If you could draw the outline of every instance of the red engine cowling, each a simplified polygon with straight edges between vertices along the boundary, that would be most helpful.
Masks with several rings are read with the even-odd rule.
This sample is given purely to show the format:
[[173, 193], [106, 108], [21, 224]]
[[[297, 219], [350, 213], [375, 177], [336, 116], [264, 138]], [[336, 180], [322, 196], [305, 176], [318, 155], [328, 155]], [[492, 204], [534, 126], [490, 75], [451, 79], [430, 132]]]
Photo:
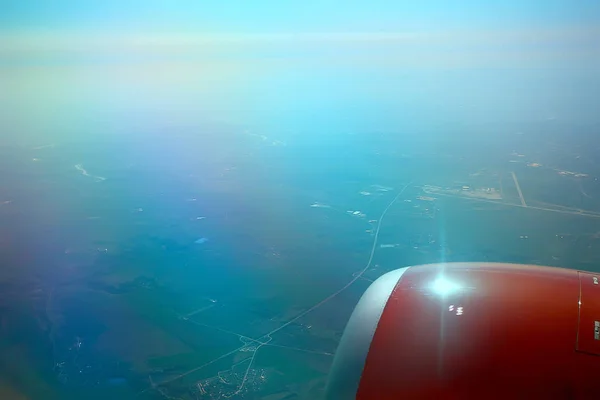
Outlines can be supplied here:
[[600, 399], [600, 274], [552, 267], [491, 263], [449, 263], [409, 267], [389, 272], [378, 279], [367, 289], [352, 314], [335, 355], [326, 392], [327, 399], [516, 399]]

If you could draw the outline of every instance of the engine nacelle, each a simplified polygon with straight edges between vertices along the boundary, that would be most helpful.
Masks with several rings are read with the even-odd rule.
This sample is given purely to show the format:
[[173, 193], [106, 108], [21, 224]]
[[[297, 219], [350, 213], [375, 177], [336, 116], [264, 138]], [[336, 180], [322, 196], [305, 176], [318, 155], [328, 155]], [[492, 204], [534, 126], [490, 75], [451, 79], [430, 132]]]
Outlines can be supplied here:
[[493, 263], [450, 263], [408, 267], [390, 272], [377, 279], [362, 296], [347, 325], [335, 355], [326, 392], [327, 399], [335, 400], [356, 399], [562, 399], [571, 398], [600, 400], [600, 274], [552, 267]]

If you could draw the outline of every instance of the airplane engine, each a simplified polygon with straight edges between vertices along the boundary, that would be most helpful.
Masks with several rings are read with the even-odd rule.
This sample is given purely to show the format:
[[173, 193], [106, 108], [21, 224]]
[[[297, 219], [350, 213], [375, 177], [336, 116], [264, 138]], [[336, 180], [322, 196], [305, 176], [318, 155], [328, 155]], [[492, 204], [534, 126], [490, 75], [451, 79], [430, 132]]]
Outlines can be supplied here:
[[326, 390], [328, 400], [365, 399], [600, 399], [600, 274], [554, 267], [493, 263], [448, 263], [408, 267], [392, 271], [378, 278], [363, 294], [348, 322], [335, 355]]

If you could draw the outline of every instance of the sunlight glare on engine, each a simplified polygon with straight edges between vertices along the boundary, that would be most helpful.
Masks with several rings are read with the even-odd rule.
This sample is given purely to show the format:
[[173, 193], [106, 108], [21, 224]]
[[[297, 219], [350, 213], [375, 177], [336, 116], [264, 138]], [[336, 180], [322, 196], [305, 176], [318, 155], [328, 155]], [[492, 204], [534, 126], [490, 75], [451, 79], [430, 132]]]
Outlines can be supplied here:
[[444, 297], [450, 294], [455, 292], [460, 289], [460, 286], [454, 282], [449, 280], [443, 276], [439, 276], [431, 285], [431, 290], [436, 294]]

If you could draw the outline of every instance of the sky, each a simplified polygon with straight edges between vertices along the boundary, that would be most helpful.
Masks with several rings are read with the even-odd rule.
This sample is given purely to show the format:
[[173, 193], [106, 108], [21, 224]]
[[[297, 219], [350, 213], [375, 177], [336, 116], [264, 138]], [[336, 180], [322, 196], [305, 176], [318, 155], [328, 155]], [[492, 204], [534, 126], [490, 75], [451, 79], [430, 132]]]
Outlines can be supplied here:
[[596, 71], [600, 69], [600, 2], [594, 0], [498, 1], [340, 1], [322, 0], [290, 1], [121, 1], [13, 1], [0, 14], [0, 87], [0, 125], [6, 142], [6, 135], [49, 137], [59, 131], [74, 135], [93, 126], [106, 130], [143, 129], [139, 124], [194, 124], [204, 119], [271, 129], [363, 129], [372, 128], [409, 129], [419, 123], [408, 118], [440, 124], [470, 120], [485, 122], [551, 118], [594, 119], [600, 84]]
[[225, 2], [218, 1], [108, 0], [102, 2], [70, 0], [39, 1], [23, 0], [3, 7], [0, 23], [5, 31], [37, 29], [58, 30], [105, 30], [132, 31], [177, 30], [212, 33], [335, 32], [387, 32], [455, 29], [465, 27], [471, 29], [496, 28], [555, 28], [572, 25], [594, 25], [598, 21], [600, 6], [595, 0], [474, 1], [405, 1], [383, 0], [358, 1], [352, 0], [317, 0], [295, 1], [260, 0], [251, 1], [237, 0]]

